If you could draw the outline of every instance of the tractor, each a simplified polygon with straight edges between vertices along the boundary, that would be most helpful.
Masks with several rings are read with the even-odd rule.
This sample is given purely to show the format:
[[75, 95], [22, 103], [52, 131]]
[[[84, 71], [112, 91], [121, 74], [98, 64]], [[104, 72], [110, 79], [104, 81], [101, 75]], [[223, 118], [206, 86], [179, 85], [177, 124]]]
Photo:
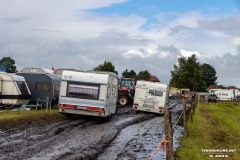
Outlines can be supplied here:
[[118, 101], [119, 105], [124, 106], [125, 106], [133, 102], [134, 94], [135, 94], [135, 90], [136, 80], [132, 78], [121, 78], [119, 86], [118, 95]]

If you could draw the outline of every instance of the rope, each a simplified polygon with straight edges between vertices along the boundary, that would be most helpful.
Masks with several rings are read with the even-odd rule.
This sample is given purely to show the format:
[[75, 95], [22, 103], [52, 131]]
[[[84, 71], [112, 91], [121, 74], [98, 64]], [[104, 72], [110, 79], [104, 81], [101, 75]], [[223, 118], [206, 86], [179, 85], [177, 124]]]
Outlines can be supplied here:
[[183, 115], [183, 110], [179, 117], [177, 121], [172, 128], [173, 130], [179, 121], [182, 115]]
[[[156, 153], [157, 149], [158, 150], [165, 152], [165, 150], [166, 144], [170, 142], [171, 141], [167, 140], [164, 138], [158, 145], [154, 151], [151, 156], [148, 160], [151, 160]], [[172, 138], [174, 137], [169, 137]]]

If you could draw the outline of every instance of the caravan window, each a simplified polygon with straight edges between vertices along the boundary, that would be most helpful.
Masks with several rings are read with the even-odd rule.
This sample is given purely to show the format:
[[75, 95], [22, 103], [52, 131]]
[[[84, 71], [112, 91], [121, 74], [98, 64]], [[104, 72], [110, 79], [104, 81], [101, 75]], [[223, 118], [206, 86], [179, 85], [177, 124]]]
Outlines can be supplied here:
[[67, 96], [70, 97], [78, 98], [89, 99], [98, 100], [99, 98], [99, 91], [100, 85], [96, 84], [80, 83], [69, 83], [68, 85]]
[[49, 91], [51, 87], [50, 83], [44, 82], [37, 82], [36, 85], [36, 90], [41, 91]]
[[149, 94], [153, 96], [161, 96], [159, 97], [163, 96], [163, 92], [162, 91], [150, 90], [149, 89]]
[[29, 94], [28, 91], [27, 87], [25, 82], [21, 81], [18, 81], [16, 82], [21, 93], [22, 94]]

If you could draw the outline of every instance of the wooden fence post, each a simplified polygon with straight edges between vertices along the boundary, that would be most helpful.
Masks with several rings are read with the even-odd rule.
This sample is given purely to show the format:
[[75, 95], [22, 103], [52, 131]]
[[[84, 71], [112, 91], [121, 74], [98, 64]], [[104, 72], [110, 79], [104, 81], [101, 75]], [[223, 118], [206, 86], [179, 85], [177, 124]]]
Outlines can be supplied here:
[[183, 98], [183, 119], [184, 133], [184, 137], [187, 137], [188, 132], [187, 127], [187, 119], [186, 106], [186, 100], [187, 99]]
[[192, 124], [193, 122], [193, 105], [195, 105], [191, 102], [190, 114], [191, 122]]
[[174, 160], [173, 144], [173, 133], [172, 128], [171, 113], [170, 111], [166, 110], [164, 114], [165, 118], [165, 130], [166, 140], [167, 140], [170, 142], [166, 144], [166, 160]]
[[197, 95], [194, 93], [193, 106], [193, 115], [195, 115], [195, 111], [196, 103], [196, 99]]

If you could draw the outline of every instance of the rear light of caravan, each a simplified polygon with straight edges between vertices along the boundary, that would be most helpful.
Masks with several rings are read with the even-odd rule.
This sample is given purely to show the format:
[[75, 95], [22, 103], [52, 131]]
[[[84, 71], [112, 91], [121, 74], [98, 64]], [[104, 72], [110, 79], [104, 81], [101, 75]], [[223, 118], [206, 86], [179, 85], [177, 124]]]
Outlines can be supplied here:
[[138, 104], [136, 102], [134, 105], [134, 109], [137, 109], [138, 108]]
[[64, 108], [75, 109], [76, 107], [76, 105], [66, 104], [65, 103]]
[[89, 106], [88, 105], [87, 110], [94, 111], [104, 111], [104, 108], [96, 107]]
[[74, 109], [76, 106], [77, 105], [65, 104], [59, 104], [59, 108], [63, 108]]
[[159, 112], [162, 113], [163, 113], [164, 109], [163, 107], [159, 107]]

